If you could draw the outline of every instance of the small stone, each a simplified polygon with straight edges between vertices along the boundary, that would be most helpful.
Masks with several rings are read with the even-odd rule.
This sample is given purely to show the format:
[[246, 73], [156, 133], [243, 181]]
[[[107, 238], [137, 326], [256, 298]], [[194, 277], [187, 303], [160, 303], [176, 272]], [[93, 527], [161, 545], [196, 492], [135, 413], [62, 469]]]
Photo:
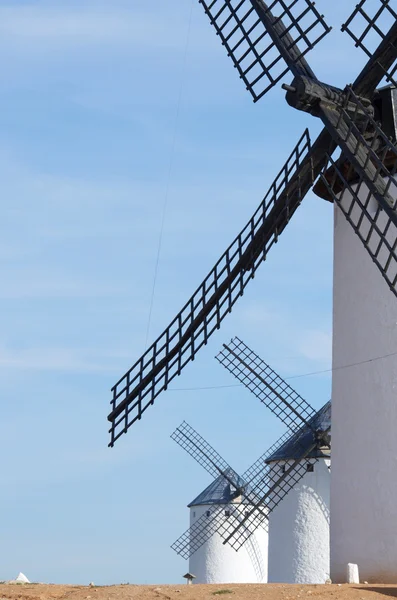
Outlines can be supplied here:
[[153, 592], [154, 591], [157, 592], [161, 591], [161, 588], [160, 587], [154, 588]]
[[336, 584], [340, 587], [343, 585], [340, 583]]
[[329, 577], [325, 582], [325, 584], [332, 584], [332, 581]]
[[366, 585], [368, 585], [368, 581], [366, 581], [362, 582]]

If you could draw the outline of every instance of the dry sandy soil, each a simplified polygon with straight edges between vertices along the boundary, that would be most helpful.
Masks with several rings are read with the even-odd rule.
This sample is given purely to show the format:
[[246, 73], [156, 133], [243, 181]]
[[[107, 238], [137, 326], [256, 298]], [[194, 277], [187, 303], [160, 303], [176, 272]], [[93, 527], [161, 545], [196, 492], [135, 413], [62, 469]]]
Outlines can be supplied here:
[[83, 586], [61, 585], [27, 584], [20, 585], [10, 584], [0, 584], [0, 600], [136, 600], [275, 600], [306, 600], [340, 600], [386, 600], [386, 596], [397, 597], [397, 585], [370, 584], [366, 585], [287, 585], [283, 584], [241, 585], [173, 585], [132, 585], [96, 586], [91, 587]]

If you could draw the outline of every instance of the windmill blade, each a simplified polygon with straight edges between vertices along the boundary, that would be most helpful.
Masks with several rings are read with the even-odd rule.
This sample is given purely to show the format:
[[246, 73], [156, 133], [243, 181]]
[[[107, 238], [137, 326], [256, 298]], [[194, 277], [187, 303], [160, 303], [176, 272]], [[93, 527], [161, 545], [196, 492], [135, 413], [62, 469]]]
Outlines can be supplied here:
[[263, 522], [268, 520], [269, 515], [291, 490], [303, 477], [307, 471], [307, 467], [306, 463], [302, 462], [316, 446], [316, 441], [312, 446], [307, 450], [289, 466], [281, 476], [273, 470], [271, 466], [267, 465], [261, 481], [255, 488], [251, 490], [249, 497], [251, 500], [243, 518], [238, 523], [234, 522], [222, 523], [219, 529], [219, 533], [223, 539], [224, 544], [229, 543], [237, 552]]
[[329, 153], [328, 159], [333, 167], [333, 175], [323, 173], [322, 179], [328, 190], [362, 241], [366, 249], [393, 293], [397, 296], [397, 215], [396, 211], [397, 201], [397, 184], [395, 176], [397, 165], [397, 148], [386, 136], [351, 89], [348, 88], [348, 101], [353, 100], [356, 106], [355, 114], [351, 115], [344, 107], [330, 107], [322, 102], [323, 119], [343, 152], [344, 167], [333, 160]]
[[[205, 513], [194, 522], [192, 526], [185, 531], [171, 546], [174, 551], [186, 559], [199, 549], [211, 536], [218, 532], [221, 525], [225, 509], [229, 514], [228, 519], [235, 512], [235, 505], [231, 504], [222, 504], [211, 507], [209, 516]], [[246, 470], [242, 477], [246, 484], [244, 492], [245, 494], [250, 487], [257, 485], [259, 480], [263, 478], [263, 471], [266, 466], [266, 459], [279, 450], [290, 437], [290, 433], [286, 432], [275, 443]], [[258, 526], [266, 520], [266, 513], [263, 513], [263, 519], [259, 522], [258, 520]]]
[[[372, 2], [369, 6], [370, 14], [366, 9], [368, 0], [361, 0], [348, 19], [342, 26], [342, 31], [346, 31], [354, 41], [356, 47], [360, 47], [370, 59], [365, 68], [353, 86], [358, 95], [369, 97], [368, 92], [372, 93], [379, 84], [383, 78], [394, 85], [397, 85], [395, 75], [397, 68], [397, 46], [396, 42], [397, 32], [397, 13], [392, 9], [390, 0], [378, 0], [376, 3]], [[389, 30], [391, 19], [393, 24]], [[370, 85], [369, 91], [366, 89]]]
[[[289, 70], [312, 77], [314, 76], [304, 57], [330, 30], [311, 0], [274, 0], [268, 6], [261, 0], [199, 0], [227, 51], [247, 89], [251, 94], [255, 102], [263, 96], [287, 74]], [[284, 26], [284, 20], [288, 25]]]
[[260, 477], [256, 477], [255, 484], [249, 487], [249, 494], [245, 495], [249, 506], [240, 524], [230, 522], [222, 523], [219, 532], [224, 541], [237, 551], [263, 522], [268, 519], [269, 515], [278, 505], [295, 485], [300, 481], [307, 471], [307, 463], [304, 459], [308, 458], [312, 463], [317, 461], [316, 455], [311, 456], [312, 450], [330, 448], [330, 433], [331, 423], [330, 402], [328, 402], [311, 418], [310, 427], [304, 425], [292, 436], [288, 433], [287, 443], [291, 458], [287, 463], [287, 467], [281, 475], [276, 468], [278, 451], [280, 447], [266, 457], [266, 469], [262, 468]]
[[304, 424], [309, 425], [309, 421], [317, 413], [312, 407], [268, 365], [239, 338], [235, 336], [228, 345], [224, 344], [222, 350], [215, 358], [246, 387], [286, 425], [293, 432]]
[[[396, 152], [395, 146], [386, 136], [372, 117], [366, 106], [364, 106], [351, 88], [347, 88], [346, 105], [342, 106], [332, 105], [325, 102], [320, 102], [320, 116], [334, 139], [341, 149], [346, 158], [351, 162], [360, 179], [366, 184], [377, 201], [397, 226], [397, 216], [395, 212], [395, 201], [392, 194], [395, 183], [393, 176], [394, 172], [390, 174], [389, 169], [382, 161], [378, 154], [386, 156], [389, 152], [394, 156]], [[354, 112], [351, 114], [351, 106], [354, 106]], [[392, 168], [394, 164], [393, 158], [391, 164]]]
[[[113, 446], [115, 442], [135, 421], [140, 419], [144, 411], [152, 404], [159, 393], [167, 388], [170, 382], [207, 342], [210, 335], [219, 328], [222, 320], [228, 314], [262, 261], [266, 259], [268, 251], [276, 241], [315, 180], [329, 160], [340, 136], [333, 125], [334, 140], [327, 128], [324, 128], [311, 148], [307, 130], [304, 134], [274, 183], [262, 204], [244, 229], [224, 254], [198, 289], [171, 324], [124, 376], [112, 387], [113, 397], [109, 416], [111, 440], [108, 446]], [[371, 58], [353, 85], [353, 90], [364, 89], [366, 95], [371, 96], [377, 83], [376, 66]], [[390, 37], [382, 42], [375, 53], [384, 66], [389, 52]], [[394, 34], [397, 44], [397, 28]]]
[[[242, 521], [237, 518], [239, 513], [238, 504], [231, 503], [227, 504], [220, 504], [213, 505], [202, 515], [171, 545], [171, 549], [184, 558], [187, 559], [215, 534], [220, 530], [224, 522], [230, 519], [238, 520], [239, 524]], [[257, 527], [261, 525], [266, 518], [266, 514], [262, 514], [263, 518], [260, 523], [258, 518]], [[247, 540], [251, 534], [246, 536]], [[242, 526], [243, 531], [245, 526]]]
[[[368, 61], [357, 77], [351, 87], [354, 93], [359, 97], [372, 99], [376, 89], [386, 74], [392, 77], [394, 74], [397, 57], [397, 21], [392, 25], [387, 34], [383, 36], [379, 45], [374, 51], [370, 53]], [[320, 134], [318, 139], [313, 146], [314, 147], [319, 139], [322, 138], [322, 147], [325, 148], [328, 142], [329, 148], [326, 150], [331, 156], [336, 147], [336, 144], [325, 127]], [[365, 1], [361, 0], [360, 4], [356, 8], [349, 21], [358, 13], [357, 8], [362, 7]], [[341, 29], [348, 31], [347, 22]], [[388, 0], [378, 0], [383, 4], [388, 4]]]
[[232, 485], [239, 491], [243, 485], [243, 482], [237, 473], [230, 466], [203, 437], [184, 420], [175, 430], [170, 437], [198, 462], [204, 469], [214, 477], [221, 475]]
[[195, 552], [218, 531], [220, 524], [220, 519], [225, 515], [225, 511], [231, 510], [231, 504], [224, 504], [222, 505], [215, 505], [202, 515], [171, 545], [171, 549], [184, 558], [187, 559]]
[[275, 453], [290, 439], [291, 435], [290, 431], [287, 431], [264, 453], [242, 474], [242, 478], [246, 483], [246, 488], [247, 494], [250, 490], [255, 488], [263, 477], [263, 471], [266, 465], [266, 460]]
[[210, 336], [216, 331], [239, 297], [243, 295], [245, 287], [254, 276], [259, 265], [265, 260], [270, 249], [277, 240], [325, 164], [325, 149], [324, 142], [328, 142], [328, 135], [319, 138], [311, 149], [309, 134], [306, 130], [269, 190], [256, 212], [177, 316], [162, 334], [122, 378], [112, 388], [111, 412], [108, 416], [111, 437], [110, 446], [138, 420], [156, 398], [195, 356], [198, 350], [207, 343]]

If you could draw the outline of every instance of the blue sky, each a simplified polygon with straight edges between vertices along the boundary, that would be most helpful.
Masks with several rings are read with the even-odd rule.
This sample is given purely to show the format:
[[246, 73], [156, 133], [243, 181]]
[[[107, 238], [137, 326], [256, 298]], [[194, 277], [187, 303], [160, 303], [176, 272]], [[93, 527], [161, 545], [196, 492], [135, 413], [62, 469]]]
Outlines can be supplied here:
[[[332, 206], [309, 194], [220, 332], [138, 423], [112, 449], [108, 449], [107, 420], [111, 386], [144, 351], [162, 211], [168, 190], [161, 251], [148, 342], [161, 332], [249, 218], [307, 125], [314, 139], [320, 123], [287, 107], [279, 86], [254, 106], [196, 0], [143, 1], [20, 0], [0, 3], [0, 53], [3, 62], [0, 83], [0, 175], [3, 198], [0, 243], [2, 284], [0, 294], [0, 379], [2, 402], [1, 579], [11, 578], [21, 570], [37, 581], [81, 583], [168, 583], [180, 581], [187, 564], [168, 547], [188, 525], [187, 503], [210, 482], [206, 474], [168, 438], [171, 432], [185, 418], [238, 470], [244, 470], [285, 430], [243, 387], [222, 387], [236, 382], [213, 358], [222, 344], [237, 334], [286, 378], [331, 367]], [[310, 55], [311, 65], [321, 78], [337, 85], [352, 81], [366, 58], [338, 28], [352, 8], [318, 1], [334, 30]], [[297, 390], [317, 408], [330, 398], [329, 374], [291, 379]]]

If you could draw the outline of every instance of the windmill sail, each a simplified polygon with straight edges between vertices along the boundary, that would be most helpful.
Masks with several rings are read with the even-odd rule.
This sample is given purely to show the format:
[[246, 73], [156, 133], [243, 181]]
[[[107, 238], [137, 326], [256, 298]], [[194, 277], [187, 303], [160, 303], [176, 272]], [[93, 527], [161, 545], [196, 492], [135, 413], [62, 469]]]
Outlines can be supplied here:
[[[395, 211], [396, 202], [393, 197], [395, 165], [397, 153], [395, 146], [387, 138], [370, 114], [362, 104], [351, 88], [348, 88], [348, 94], [346, 98], [346, 106], [330, 106], [322, 102], [320, 106], [320, 112], [322, 117], [335, 140], [341, 148], [345, 156], [351, 161], [352, 165], [357, 172], [361, 180], [365, 182], [373, 196], [397, 226], [397, 215]], [[354, 103], [354, 114], [350, 114], [348, 107], [351, 107], [350, 98]], [[387, 156], [390, 160], [391, 174], [389, 167], [384, 162]], [[381, 157], [377, 156], [380, 151]]]
[[[357, 44], [367, 47], [367, 32], [372, 29], [380, 36], [381, 42], [373, 52], [368, 51], [370, 58], [350, 89], [344, 91], [317, 81], [304, 56], [325, 33], [328, 28], [310, 0], [293, 0], [288, 4], [283, 0], [275, 0], [268, 6], [261, 0], [201, 0], [203, 5], [226, 48], [255, 99], [261, 97], [268, 88], [266, 84], [260, 90], [252, 91], [256, 82], [268, 80], [270, 86], [281, 78], [280, 71], [270, 76], [271, 67], [285, 61], [295, 78], [288, 90], [287, 99], [292, 106], [322, 119], [325, 127], [311, 148], [306, 131], [255, 214], [170, 325], [112, 389], [111, 411], [109, 415], [111, 440], [110, 446], [137, 421], [157, 397], [195, 356], [231, 310], [258, 268], [325, 166], [333, 160], [332, 156], [337, 145], [387, 216], [386, 223], [372, 216], [366, 203], [355, 197], [355, 218], [349, 208], [343, 212], [371, 255], [391, 289], [396, 294], [396, 264], [394, 234], [388, 235], [397, 220], [394, 199], [394, 163], [390, 172], [387, 160], [395, 151], [394, 145], [389, 142], [386, 156], [373, 147], [363, 132], [363, 122], [375, 128], [375, 138], [381, 138], [384, 133], [374, 121], [368, 108], [374, 97], [375, 88], [385, 76], [393, 82], [397, 54], [397, 20], [385, 34], [378, 22], [384, 11], [395, 17], [388, 0], [380, 0], [380, 9], [374, 16], [368, 17], [365, 31], [355, 38]], [[344, 28], [350, 35], [356, 16], [361, 16], [366, 0], [362, 0]], [[276, 51], [271, 63], [264, 63], [265, 49], [258, 45], [266, 38], [270, 51]], [[368, 221], [373, 241], [379, 239], [379, 245], [371, 245], [361, 224]], [[251, 63], [258, 71], [253, 79], [248, 79]], [[241, 50], [249, 61], [247, 66], [242, 66]], [[330, 198], [338, 202], [334, 191], [330, 189]], [[315, 29], [319, 33], [312, 39]]]
[[[243, 295], [245, 287], [254, 276], [259, 265], [265, 260], [270, 249], [277, 240], [312, 184], [313, 170], [310, 141], [307, 130], [305, 131], [257, 210], [245, 227], [218, 261], [213, 269], [169, 326], [124, 376], [112, 388], [111, 412], [107, 418], [111, 423], [110, 433], [111, 437], [110, 446], [138, 420], [156, 398], [195, 356], [199, 349], [207, 343], [209, 337], [220, 327], [220, 323], [231, 310], [238, 298]], [[316, 161], [319, 152], [316, 146]]]
[[287, 469], [282, 475], [276, 474], [270, 466], [267, 466], [264, 472], [261, 484], [257, 485], [251, 492], [251, 496], [254, 500], [252, 504], [245, 513], [244, 517], [236, 522], [224, 522], [219, 529], [219, 533], [223, 539], [225, 544], [227, 543], [237, 550], [243, 545], [263, 522], [268, 520], [269, 515], [291, 490], [303, 477], [307, 471], [306, 464], [302, 461], [311, 450], [316, 447], [314, 442], [312, 447], [300, 455]]
[[239, 476], [213, 447], [192, 427], [184, 421], [170, 436], [173, 440], [189, 454], [208, 472], [214, 477], [221, 475], [234, 487], [237, 492], [242, 488], [243, 482]]
[[[392, 9], [390, 0], [382, 0], [377, 3], [370, 3], [370, 15], [366, 9], [368, 5], [367, 0], [361, 0], [357, 5], [348, 19], [342, 26], [342, 31], [346, 31], [354, 41], [356, 47], [360, 47], [370, 59], [365, 71], [360, 79], [368, 77], [370, 70], [374, 72], [377, 82], [371, 85], [372, 92], [384, 77], [387, 82], [397, 86], [395, 75], [397, 70], [395, 41], [397, 25], [397, 12]], [[365, 88], [360, 88], [358, 80], [354, 87], [357, 94], [366, 95]], [[387, 29], [391, 20], [395, 23], [390, 30]]]
[[224, 523], [220, 529], [220, 535], [237, 550], [263, 520], [264, 505], [268, 515], [276, 507], [290, 490], [306, 473], [306, 463], [302, 461], [321, 445], [329, 445], [328, 432], [331, 422], [323, 417], [329, 413], [330, 403], [317, 412], [281, 377], [242, 341], [235, 337], [228, 345], [224, 344], [217, 358], [222, 365], [226, 368], [272, 411], [294, 434], [287, 442], [295, 459], [289, 466], [285, 474], [285, 479], [277, 480], [273, 467], [267, 463], [265, 470], [261, 468], [261, 477], [255, 479], [255, 483], [250, 486], [250, 496], [255, 499], [241, 524]]
[[223, 505], [215, 505], [211, 510], [208, 516], [206, 512], [198, 518], [183, 534], [179, 536], [171, 546], [171, 549], [183, 558], [187, 559], [215, 534], [216, 534], [220, 526], [219, 522], [223, 515], [225, 510], [229, 511], [231, 505], [227, 504]]
[[[203, 7], [240, 76], [255, 102], [263, 96], [287, 74], [292, 65], [297, 65], [304, 74], [313, 75], [303, 56], [310, 50], [331, 30], [310, 0], [296, 0], [287, 3], [283, 0], [272, 1], [268, 7], [262, 0], [199, 0]], [[285, 17], [291, 25], [284, 28], [282, 24]], [[293, 32], [297, 37], [292, 37]], [[275, 29], [276, 35], [272, 34]]]
[[[322, 179], [333, 199], [341, 209], [373, 260], [393, 293], [397, 296], [397, 183], [395, 177], [397, 166], [397, 148], [386, 136], [371, 116], [367, 114], [364, 123], [362, 117], [357, 123], [343, 106], [337, 110], [323, 106], [323, 118], [334, 132], [334, 138], [343, 150], [342, 159], [335, 161], [328, 155], [332, 170], [322, 174]], [[352, 98], [361, 114], [366, 110], [350, 88], [348, 99]]]
[[216, 356], [217, 360], [264, 404], [293, 432], [304, 424], [308, 425], [309, 421], [316, 413], [314, 409], [265, 362], [243, 342], [236, 336], [228, 345], [224, 344], [220, 353]]
[[323, 448], [329, 447], [330, 439], [330, 402], [327, 402], [314, 416], [309, 422], [309, 426], [304, 425], [286, 442], [289, 446], [293, 460], [289, 461], [283, 474], [279, 475], [271, 462], [277, 460], [277, 451], [268, 456], [264, 475], [250, 490], [250, 496], [254, 501], [239, 524], [224, 522], [219, 531], [222, 538], [237, 551], [255, 530], [279, 504], [296, 484], [301, 480], [307, 471], [307, 462], [303, 459], [308, 458], [312, 461], [317, 461], [317, 457], [323, 455]]

